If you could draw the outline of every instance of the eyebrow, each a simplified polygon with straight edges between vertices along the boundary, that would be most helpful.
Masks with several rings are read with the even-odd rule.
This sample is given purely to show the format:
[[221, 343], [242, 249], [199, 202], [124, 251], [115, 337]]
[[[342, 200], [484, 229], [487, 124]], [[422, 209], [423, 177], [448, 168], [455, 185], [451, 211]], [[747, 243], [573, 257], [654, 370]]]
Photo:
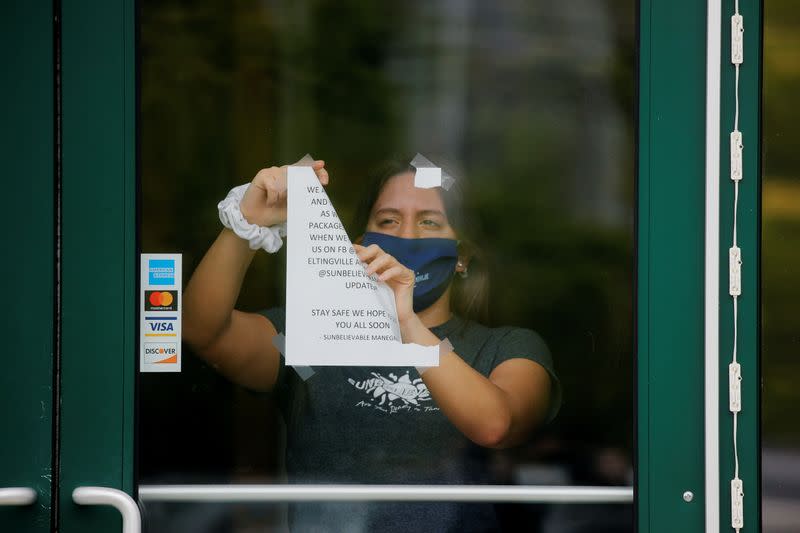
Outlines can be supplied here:
[[[375, 211], [374, 214], [376, 216], [383, 214], [391, 214], [402, 215], [401, 211], [395, 208], [385, 207], [387, 208], [382, 208]], [[439, 210], [423, 210], [416, 213], [417, 216], [424, 216], [437, 215], [446, 218], [445, 214]]]

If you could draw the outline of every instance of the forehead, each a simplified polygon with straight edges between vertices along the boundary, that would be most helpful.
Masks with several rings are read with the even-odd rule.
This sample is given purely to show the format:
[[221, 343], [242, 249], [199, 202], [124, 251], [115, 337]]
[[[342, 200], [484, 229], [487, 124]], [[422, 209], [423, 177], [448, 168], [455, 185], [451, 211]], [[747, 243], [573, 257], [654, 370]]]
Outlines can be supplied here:
[[434, 188], [428, 189], [414, 187], [414, 174], [410, 172], [405, 172], [389, 179], [381, 191], [373, 207], [373, 211], [388, 208], [396, 209], [403, 211], [435, 210], [445, 212], [445, 207], [438, 189]]

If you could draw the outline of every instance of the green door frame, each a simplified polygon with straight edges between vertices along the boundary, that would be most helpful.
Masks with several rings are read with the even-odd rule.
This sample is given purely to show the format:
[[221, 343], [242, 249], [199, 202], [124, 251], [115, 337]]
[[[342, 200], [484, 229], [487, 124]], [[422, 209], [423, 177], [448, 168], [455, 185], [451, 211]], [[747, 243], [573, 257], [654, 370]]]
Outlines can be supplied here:
[[0, 285], [5, 302], [0, 334], [4, 366], [0, 376], [0, 488], [22, 487], [35, 489], [38, 498], [33, 505], [0, 507], [0, 531], [49, 532], [51, 521], [52, 430], [54, 323], [54, 279], [55, 265], [54, 242], [55, 199], [54, 178], [54, 144], [53, 10], [49, 2], [2, 2], [0, 6], [0, 63], [4, 68], [3, 82], [0, 86], [3, 116], [0, 120], [0, 159], [3, 165], [4, 204], [0, 212], [0, 225], [3, 229], [4, 258], [0, 263]]
[[[731, 245], [733, 190], [730, 173], [729, 135], [733, 128], [734, 80], [730, 56], [730, 18], [733, 13], [733, 0], [723, 0], [719, 24], [721, 30], [719, 156], [719, 325], [718, 380], [718, 435], [708, 435], [704, 410], [705, 372], [704, 291], [706, 204], [706, 53], [707, 4], [690, 0], [654, 0], [640, 2], [638, 192], [638, 421], [637, 520], [639, 532], [705, 531], [705, 513], [717, 513], [720, 531], [731, 531], [730, 481], [733, 476], [732, 418], [728, 408], [728, 365], [733, 344], [732, 301], [728, 293], [728, 249]], [[745, 491], [745, 531], [760, 530], [758, 322], [758, 240], [760, 193], [760, 130], [761, 4], [741, 1], [740, 11], [745, 21], [744, 63], [740, 76], [740, 128], [744, 137], [744, 178], [740, 186], [738, 236], [743, 258], [742, 295], [739, 302], [739, 360], [742, 366], [742, 411], [739, 417], [739, 456]], [[718, 508], [707, 510], [705, 444], [706, 438], [717, 439], [719, 451]], [[690, 503], [683, 498], [686, 491], [693, 493]]]
[[[639, 532], [702, 531], [704, 511], [703, 486], [704, 479], [703, 368], [704, 220], [706, 21], [705, 4], [694, 0], [653, 0], [640, 3], [638, 191], [638, 311], [637, 315], [638, 423], [637, 515]], [[681, 498], [687, 489], [696, 496], [689, 504]]]
[[133, 0], [75, 2], [64, 0], [61, 5], [62, 149], [62, 341], [60, 473], [60, 531], [64, 533], [121, 531], [119, 512], [107, 507], [80, 507], [72, 501], [72, 491], [79, 486], [113, 487], [134, 495], [134, 420], [136, 292], [136, 148], [135, 111], [136, 107], [135, 6]]
[[[136, 33], [134, 0], [108, 1], [61, 2], [62, 166], [61, 355], [59, 529], [65, 532], [116, 531], [121, 527], [117, 511], [72, 504], [72, 489], [85, 485], [115, 487], [134, 495], [134, 423], [136, 276]], [[705, 167], [706, 5], [689, 0], [642, 0], [640, 7], [638, 197], [637, 523], [640, 531], [703, 531], [705, 513], [703, 400]], [[745, 62], [740, 81], [742, 109], [740, 122], [745, 138], [745, 175], [740, 196], [739, 233], [744, 259], [743, 296], [740, 302], [739, 354], [744, 373], [739, 455], [745, 484], [745, 531], [759, 525], [757, 324], [760, 52], [760, 5], [741, 2], [746, 25]], [[30, 390], [50, 385], [52, 341], [52, 305], [43, 313], [41, 302], [53, 303], [53, 219], [43, 210], [41, 222], [30, 235], [19, 231], [11, 242], [27, 254], [17, 277], [2, 276], [8, 288], [31, 287], [38, 310], [17, 326], [20, 335], [10, 349], [23, 353], [33, 339], [40, 339], [30, 358]], [[12, 123], [39, 125], [29, 147], [19, 149], [14, 171], [32, 178], [15, 189], [24, 198], [35, 196], [53, 204], [52, 69], [26, 74], [25, 65], [14, 64], [22, 89], [4, 86], [5, 101], [42, 102], [34, 111], [20, 105]], [[729, 482], [732, 464], [730, 415], [727, 411], [727, 366], [731, 344], [731, 304], [725, 287], [720, 287], [720, 524], [730, 524]], [[26, 41], [18, 29], [5, 48], [23, 41], [22, 55], [34, 65], [52, 65], [52, 27], [41, 22], [48, 9], [31, 5], [26, 17], [40, 16], [39, 41]], [[727, 137], [731, 128], [733, 83], [726, 45], [722, 44], [721, 175], [727, 176]], [[726, 286], [732, 188], [728, 179], [721, 179], [720, 280]], [[32, 471], [40, 494], [46, 501], [49, 484], [37, 480], [50, 455], [49, 438], [26, 437], [39, 443]], [[728, 40], [732, 2], [725, 0], [722, 14], [723, 44]], [[5, 213], [8, 226], [27, 215], [23, 204]], [[49, 429], [51, 403], [44, 402], [44, 415], [36, 430]], [[49, 529], [49, 506], [39, 514], [37, 531]], [[3, 476], [3, 482], [23, 483], [24, 478]], [[695, 499], [687, 503], [681, 495], [692, 490]], [[47, 324], [47, 332], [30, 324]], [[3, 526], [9, 513], [0, 511]], [[6, 142], [11, 130], [2, 129]]]

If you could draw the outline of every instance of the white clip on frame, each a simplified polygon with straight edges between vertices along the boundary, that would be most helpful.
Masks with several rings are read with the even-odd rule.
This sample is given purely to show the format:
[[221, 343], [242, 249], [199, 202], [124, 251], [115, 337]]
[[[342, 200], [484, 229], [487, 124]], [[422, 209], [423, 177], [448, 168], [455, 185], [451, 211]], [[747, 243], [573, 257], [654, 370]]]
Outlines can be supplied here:
[[743, 160], [742, 162], [743, 144], [742, 133], [737, 130], [730, 133], [730, 139], [731, 179], [734, 181], [740, 181], [742, 178], [742, 172]]
[[732, 296], [741, 296], [741, 267], [742, 263], [741, 256], [741, 249], [737, 246], [732, 246], [729, 250], [729, 294]]
[[743, 17], [737, 13], [731, 17], [731, 35], [732, 39], [731, 46], [731, 62], [736, 65], [743, 63], [743, 55], [744, 51], [743, 46], [743, 35], [744, 31], [743, 22]]
[[731, 479], [731, 505], [732, 527], [735, 529], [739, 529], [743, 528], [743, 485], [742, 480], [738, 478]]
[[737, 413], [741, 411], [741, 368], [739, 363], [734, 362], [729, 364], [729, 411]]

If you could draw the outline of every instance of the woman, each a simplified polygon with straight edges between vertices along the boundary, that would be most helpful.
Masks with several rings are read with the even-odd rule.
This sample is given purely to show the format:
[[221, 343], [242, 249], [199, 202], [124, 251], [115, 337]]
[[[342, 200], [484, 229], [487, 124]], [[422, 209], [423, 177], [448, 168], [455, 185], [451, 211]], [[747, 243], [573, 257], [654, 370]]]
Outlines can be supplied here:
[[[488, 328], [452, 312], [456, 299], [467, 312], [480, 307], [481, 287], [467, 287], [477, 279], [469, 244], [459, 241], [459, 210], [454, 205], [455, 191], [415, 188], [413, 168], [405, 164], [388, 166], [363, 204], [364, 234], [354, 248], [369, 274], [375, 274], [393, 290], [403, 342], [434, 346], [447, 337], [454, 349], [440, 356], [440, 366], [428, 369], [374, 367], [316, 367], [314, 376], [305, 381], [284, 364], [271, 339], [284, 328], [285, 312], [278, 307], [256, 314], [234, 310], [242, 280], [255, 252], [231, 230], [224, 229], [201, 261], [188, 284], [184, 296], [184, 337], [197, 353], [234, 382], [253, 389], [274, 391], [279, 399], [287, 425], [286, 469], [291, 481], [312, 483], [469, 484], [490, 482], [484, 457], [486, 448], [503, 448], [519, 444], [557, 411], [560, 394], [547, 347], [533, 331], [514, 327]], [[315, 505], [304, 503], [292, 508], [292, 525], [297, 531], [330, 530], [484, 531], [498, 528], [490, 505], [429, 504]], [[260, 170], [244, 194], [239, 207], [247, 223], [273, 228], [286, 220], [286, 166]], [[323, 161], [314, 161], [312, 167], [323, 186], [330, 181]]]

